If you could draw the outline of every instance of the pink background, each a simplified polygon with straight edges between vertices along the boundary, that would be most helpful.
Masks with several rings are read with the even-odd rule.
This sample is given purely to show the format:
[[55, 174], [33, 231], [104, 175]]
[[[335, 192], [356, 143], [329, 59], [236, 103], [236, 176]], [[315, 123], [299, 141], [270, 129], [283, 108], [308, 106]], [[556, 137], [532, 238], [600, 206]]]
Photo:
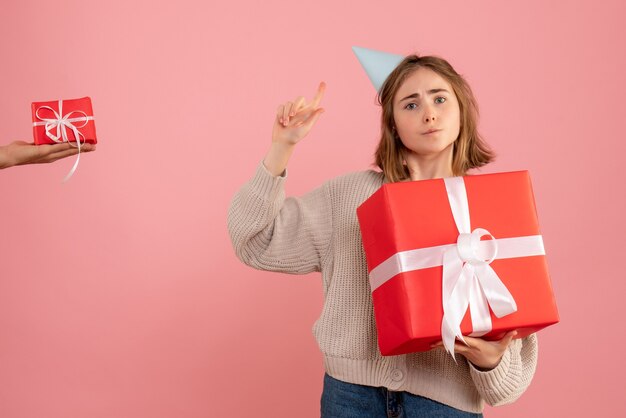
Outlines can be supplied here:
[[318, 417], [323, 371], [321, 357], [310, 329], [323, 303], [319, 274], [300, 277], [253, 271], [235, 259], [226, 230], [226, 213], [231, 196], [252, 173], [268, 148], [275, 106], [298, 95], [312, 96], [319, 81], [327, 81], [326, 112], [291, 160], [288, 193], [301, 194], [335, 175], [368, 168], [379, 131], [379, 109], [374, 103], [374, 91], [351, 51], [352, 44], [406, 55], [414, 51], [444, 56], [469, 80], [482, 108], [481, 130], [500, 156], [485, 172], [530, 169], [562, 323], [540, 333], [540, 363], [532, 385], [516, 404], [485, 410], [489, 417], [567, 416], [617, 416], [626, 414], [623, 310], [625, 210], [624, 175], [625, 28], [622, 22], [626, 9], [621, 1], [546, 2], [542, 1], [398, 1], [393, 8], [381, 2], [305, 2], [251, 1], [244, 3], [189, 1], [5, 1], [1, 23], [0, 143], [31, 138], [30, 101], [92, 96], [100, 144], [97, 152], [84, 156], [75, 176], [65, 186], [59, 183], [74, 161], [10, 169], [0, 172], [0, 416], [13, 418], [273, 416]]

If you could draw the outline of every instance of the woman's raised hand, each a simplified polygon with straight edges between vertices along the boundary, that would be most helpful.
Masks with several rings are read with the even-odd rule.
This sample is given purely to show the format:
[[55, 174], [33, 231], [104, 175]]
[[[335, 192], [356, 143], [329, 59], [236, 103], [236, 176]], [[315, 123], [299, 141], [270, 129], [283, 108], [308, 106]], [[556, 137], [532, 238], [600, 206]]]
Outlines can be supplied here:
[[307, 135], [319, 117], [325, 110], [319, 106], [325, 90], [326, 86], [323, 81], [319, 86], [316, 94], [312, 100], [307, 103], [304, 97], [300, 96], [292, 102], [283, 103], [278, 107], [273, 129], [272, 141], [282, 144], [289, 145], [294, 145]]
[[308, 134], [319, 117], [325, 110], [319, 106], [327, 85], [321, 82], [313, 99], [307, 103], [303, 97], [299, 97], [294, 101], [283, 104], [278, 107], [274, 123], [272, 137], [272, 143], [270, 149], [263, 162], [265, 166], [272, 175], [277, 176], [283, 173], [290, 157], [296, 144]]

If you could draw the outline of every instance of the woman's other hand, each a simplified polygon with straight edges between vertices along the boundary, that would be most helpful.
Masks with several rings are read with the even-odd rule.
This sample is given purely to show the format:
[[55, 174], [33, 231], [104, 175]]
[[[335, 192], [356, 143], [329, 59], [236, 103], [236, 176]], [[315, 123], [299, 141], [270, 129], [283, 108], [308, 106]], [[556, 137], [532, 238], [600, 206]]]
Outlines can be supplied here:
[[[507, 332], [501, 340], [493, 341], [488, 341], [481, 338], [463, 336], [468, 345], [459, 340], [455, 341], [455, 352], [462, 355], [477, 368], [482, 371], [487, 371], [495, 368], [500, 362], [504, 353], [513, 339], [517, 334], [517, 330]], [[439, 342], [431, 346], [435, 348], [443, 347], [443, 343]]]

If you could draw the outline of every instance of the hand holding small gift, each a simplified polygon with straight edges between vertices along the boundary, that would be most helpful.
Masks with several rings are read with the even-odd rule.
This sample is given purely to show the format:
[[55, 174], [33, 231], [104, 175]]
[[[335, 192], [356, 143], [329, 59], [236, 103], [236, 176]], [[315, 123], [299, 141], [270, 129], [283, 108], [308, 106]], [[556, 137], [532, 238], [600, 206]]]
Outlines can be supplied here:
[[[66, 143], [39, 145], [35, 145], [31, 142], [19, 141], [15, 141], [7, 145], [0, 147], [0, 169], [8, 168], [14, 166], [30, 164], [50, 163], [60, 159], [72, 156], [78, 154], [78, 148], [70, 143]], [[81, 146], [81, 152], [88, 152], [96, 150], [95, 144], [86, 143]]]
[[[77, 148], [77, 156], [73, 167], [65, 177], [63, 182], [71, 178], [79, 163], [81, 151], [85, 149], [85, 144], [96, 144], [97, 142], [92, 105], [89, 96], [77, 99], [59, 100], [44, 102], [33, 102], [31, 106], [33, 126], [34, 144], [38, 145], [67, 143], [69, 146]], [[86, 149], [91, 150], [92, 146]]]

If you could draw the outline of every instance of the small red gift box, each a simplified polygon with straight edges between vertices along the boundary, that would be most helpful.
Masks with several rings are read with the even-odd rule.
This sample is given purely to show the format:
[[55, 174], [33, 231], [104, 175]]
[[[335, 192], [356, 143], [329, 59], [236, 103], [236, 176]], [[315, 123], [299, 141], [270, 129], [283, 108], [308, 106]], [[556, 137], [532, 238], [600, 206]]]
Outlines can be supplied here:
[[91, 100], [88, 96], [80, 99], [62, 100], [32, 103], [32, 114], [34, 138], [35, 144], [51, 144], [64, 142], [97, 143], [94, 119]]
[[385, 184], [357, 209], [370, 277], [380, 350], [383, 355], [394, 355], [429, 350], [431, 344], [443, 339], [448, 351], [453, 351], [454, 339], [463, 335], [481, 336], [486, 339], [500, 339], [508, 330], [518, 330], [517, 338], [521, 338], [559, 321], [543, 248], [529, 175], [524, 171]]

